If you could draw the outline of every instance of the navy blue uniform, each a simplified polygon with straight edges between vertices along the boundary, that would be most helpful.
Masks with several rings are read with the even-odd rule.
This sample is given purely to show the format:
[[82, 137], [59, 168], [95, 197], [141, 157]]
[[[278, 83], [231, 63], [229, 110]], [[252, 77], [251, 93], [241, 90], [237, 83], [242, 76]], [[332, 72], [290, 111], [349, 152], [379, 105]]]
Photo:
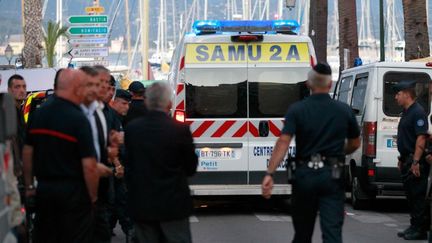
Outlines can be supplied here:
[[[127, 197], [127, 190], [124, 178], [118, 178], [114, 176], [110, 178], [111, 180], [110, 192], [111, 196], [111, 206], [110, 225], [112, 229], [114, 229], [118, 220], [123, 232], [127, 235], [133, 234], [133, 226], [132, 221], [129, 216], [127, 212], [127, 207], [126, 203]], [[125, 117], [120, 115], [116, 111], [112, 110], [114, 115], [113, 120], [113, 126], [116, 131], [124, 131], [124, 121]], [[123, 165], [124, 164], [125, 146], [121, 145], [119, 153], [119, 158]]]
[[428, 124], [425, 112], [421, 105], [415, 102], [408, 109], [403, 111], [401, 119], [398, 126], [397, 143], [401, 161], [403, 163], [401, 171], [403, 182], [410, 208], [410, 229], [422, 232], [428, 230], [429, 220], [427, 203], [425, 202], [425, 198], [427, 186], [427, 179], [429, 172], [429, 165], [424, 161], [423, 155], [419, 162], [420, 164], [420, 177], [415, 177], [410, 170], [412, 163], [412, 157], [415, 151], [416, 140], [419, 135], [427, 135], [428, 129]]
[[[333, 158], [337, 159], [339, 163], [343, 163], [345, 139], [353, 139], [359, 137], [360, 131], [355, 116], [349, 106], [340, 102], [331, 99], [328, 94], [314, 94], [304, 100], [296, 103], [288, 110], [285, 119], [285, 125], [282, 133], [296, 137], [296, 163], [295, 178], [293, 182], [292, 203], [292, 213], [295, 235], [293, 242], [299, 242], [304, 243], [311, 242], [315, 220], [318, 209], [320, 213], [321, 227], [323, 234], [323, 242], [342, 242], [342, 229], [344, 214], [344, 206], [345, 196], [343, 178], [335, 179], [332, 175], [332, 167], [326, 163], [326, 159]], [[307, 165], [312, 156], [317, 154], [324, 156], [323, 161], [325, 165], [321, 168], [311, 168]]]
[[89, 123], [79, 106], [59, 97], [54, 97], [51, 101], [44, 104], [33, 115], [30, 121], [26, 138], [26, 144], [33, 147], [33, 170], [38, 182], [36, 192], [36, 213], [33, 243], [50, 243], [60, 242], [65, 243], [79, 243], [91, 242], [93, 215], [92, 206], [84, 178], [81, 159], [96, 156], [93, 144], [91, 128]]

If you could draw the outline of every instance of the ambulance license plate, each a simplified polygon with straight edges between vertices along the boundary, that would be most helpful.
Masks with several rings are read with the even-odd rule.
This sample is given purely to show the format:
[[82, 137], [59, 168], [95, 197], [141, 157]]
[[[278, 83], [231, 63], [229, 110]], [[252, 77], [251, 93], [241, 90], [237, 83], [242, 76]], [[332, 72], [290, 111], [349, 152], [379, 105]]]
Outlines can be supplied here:
[[240, 154], [240, 150], [233, 149], [229, 148], [211, 149], [213, 148], [199, 148], [201, 149], [196, 149], [197, 156], [201, 159], [235, 159], [239, 158]]

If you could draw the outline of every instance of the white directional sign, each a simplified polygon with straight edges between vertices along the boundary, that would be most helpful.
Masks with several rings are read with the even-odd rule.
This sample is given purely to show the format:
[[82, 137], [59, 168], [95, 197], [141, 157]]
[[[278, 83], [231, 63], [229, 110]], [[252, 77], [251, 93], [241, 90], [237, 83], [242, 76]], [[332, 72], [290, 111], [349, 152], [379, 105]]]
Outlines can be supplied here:
[[83, 48], [73, 49], [71, 53], [72, 56], [75, 57], [107, 57], [109, 54], [109, 48], [107, 47], [103, 47], [99, 48]]
[[108, 42], [108, 38], [106, 37], [102, 37], [104, 38], [83, 38], [69, 39], [69, 44], [74, 45], [92, 44], [107, 44]]
[[76, 64], [77, 67], [88, 66], [102, 65], [103, 66], [109, 66], [109, 61], [107, 60], [96, 60], [92, 61], [77, 61]]

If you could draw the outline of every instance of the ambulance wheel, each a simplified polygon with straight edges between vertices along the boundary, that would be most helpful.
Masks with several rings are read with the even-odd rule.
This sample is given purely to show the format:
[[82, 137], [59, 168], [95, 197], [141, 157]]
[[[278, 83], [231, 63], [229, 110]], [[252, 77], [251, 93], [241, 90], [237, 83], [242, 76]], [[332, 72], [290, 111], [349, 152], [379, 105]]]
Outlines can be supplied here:
[[359, 180], [357, 177], [354, 177], [351, 184], [352, 185], [351, 192], [351, 203], [353, 208], [357, 210], [364, 209], [368, 208], [370, 204], [370, 201], [367, 195], [363, 190], [361, 187]]

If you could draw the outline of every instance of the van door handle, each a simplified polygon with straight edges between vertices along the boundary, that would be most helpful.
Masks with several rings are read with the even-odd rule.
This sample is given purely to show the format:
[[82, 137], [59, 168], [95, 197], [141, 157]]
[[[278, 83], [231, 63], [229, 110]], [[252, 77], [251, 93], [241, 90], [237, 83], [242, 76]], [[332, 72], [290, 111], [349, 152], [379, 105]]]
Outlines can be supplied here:
[[268, 121], [260, 121], [259, 124], [259, 136], [262, 137], [268, 137], [269, 133], [269, 125]]

